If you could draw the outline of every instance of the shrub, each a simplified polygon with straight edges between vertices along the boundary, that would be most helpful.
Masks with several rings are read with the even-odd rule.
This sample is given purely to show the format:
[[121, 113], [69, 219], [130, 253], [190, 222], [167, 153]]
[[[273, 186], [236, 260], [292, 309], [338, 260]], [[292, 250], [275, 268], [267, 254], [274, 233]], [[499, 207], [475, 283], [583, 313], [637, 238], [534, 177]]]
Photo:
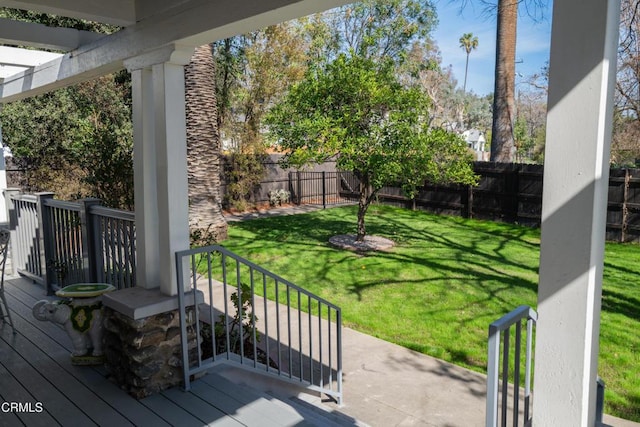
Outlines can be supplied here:
[[288, 203], [290, 199], [290, 192], [286, 190], [282, 189], [272, 190], [269, 193], [269, 200], [271, 206], [280, 206], [284, 203]]

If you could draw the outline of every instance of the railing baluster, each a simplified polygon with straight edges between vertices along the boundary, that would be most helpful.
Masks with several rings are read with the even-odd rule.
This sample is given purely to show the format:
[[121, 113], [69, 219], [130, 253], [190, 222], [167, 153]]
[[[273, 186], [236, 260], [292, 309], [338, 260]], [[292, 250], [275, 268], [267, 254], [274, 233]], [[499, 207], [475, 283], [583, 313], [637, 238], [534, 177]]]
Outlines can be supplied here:
[[532, 343], [533, 327], [534, 319], [527, 319], [527, 334], [525, 362], [525, 389], [524, 412], [524, 417], [525, 423], [530, 417], [530, 397], [531, 391], [530, 387], [531, 379], [531, 371], [532, 349]]
[[118, 267], [118, 277], [117, 281], [119, 285], [118, 284], [118, 288], [122, 282], [124, 278], [123, 274], [124, 268], [124, 260], [125, 258], [123, 252], [123, 240], [121, 222], [114, 219], [114, 224], [116, 225], [117, 235], [117, 245]]
[[342, 405], [343, 401], [342, 394], [342, 327], [341, 329], [342, 324], [341, 309], [336, 307], [336, 329], [337, 347], [336, 351], [337, 355], [337, 387], [338, 405]]
[[313, 338], [312, 327], [312, 310], [311, 297], [312, 296], [308, 295], [308, 311], [309, 333], [309, 367], [310, 371], [309, 378], [309, 382], [313, 385], [313, 341], [312, 336]]
[[322, 305], [320, 302], [318, 305], [318, 333], [319, 349], [318, 347], [319, 355], [319, 366], [320, 370], [319, 375], [319, 385], [322, 389], [324, 380], [323, 373], [323, 352], [322, 329]]
[[333, 386], [332, 369], [332, 354], [331, 323], [331, 308], [327, 306], [327, 316], [328, 338], [328, 354], [329, 372], [328, 383], [331, 390]]
[[131, 257], [129, 235], [127, 231], [127, 226], [124, 221], [120, 221], [123, 236], [124, 256], [124, 262], [123, 283], [123, 287], [127, 288], [131, 287], [130, 279], [131, 279], [129, 272], [131, 269]]
[[236, 260], [236, 279], [238, 307], [237, 306], [238, 314], [238, 318], [241, 320], [238, 322], [239, 332], [239, 341], [240, 349], [241, 363], [244, 364], [244, 340], [243, 321], [244, 317], [243, 314], [242, 291], [241, 272], [240, 267], [240, 263]]
[[302, 327], [302, 314], [301, 297], [301, 293], [298, 289], [297, 296], [298, 318], [298, 347], [299, 369], [299, 377], [302, 382], [303, 379], [303, 359], [302, 354], [303, 350]]
[[[193, 279], [190, 285], [190, 290], [192, 293], [194, 298], [193, 302], [194, 302], [193, 308], [194, 312], [194, 329], [196, 337], [196, 345], [198, 357], [197, 363], [200, 368], [202, 365], [202, 338], [200, 332], [200, 327], [199, 312], [198, 305], [196, 297], [197, 283], [197, 277], [194, 275]], [[191, 271], [197, 270], [196, 263], [196, 257], [194, 253], [190, 258], [191, 264]]]
[[515, 344], [514, 365], [514, 389], [513, 412], [513, 427], [518, 427], [519, 398], [520, 380], [520, 360], [521, 350], [520, 352], [521, 341], [522, 321], [520, 320], [515, 324], [516, 330]]
[[286, 287], [287, 307], [287, 319], [288, 341], [288, 367], [289, 377], [291, 378], [293, 377], [292, 358], [293, 360], [292, 347], [291, 321], [291, 308], [290, 291], [290, 287], [288, 286]]
[[279, 303], [279, 281], [275, 278], [275, 292], [276, 324], [277, 346], [278, 374], [282, 374], [281, 346], [280, 322]]
[[228, 315], [229, 311], [228, 306], [228, 295], [227, 288], [228, 284], [227, 281], [226, 260], [226, 256], [223, 252], [221, 259], [222, 264], [223, 280], [224, 307], [225, 336], [226, 340], [226, 351], [227, 359], [230, 359], [231, 350], [230, 345], [230, 341], [229, 320]]
[[502, 426], [505, 427], [507, 426], [507, 419], [508, 387], [509, 354], [510, 346], [510, 328], [508, 328], [504, 331], [503, 348], [503, 354], [502, 377], [502, 401], [501, 414]]
[[[209, 319], [211, 330], [211, 345], [212, 357], [215, 362], [217, 354], [217, 349], [215, 331], [214, 307], [213, 284], [212, 264], [211, 260], [212, 256], [212, 252], [206, 252], [207, 269], [208, 279], [209, 303]], [[194, 281], [196, 281], [198, 276], [197, 268], [192, 271], [192, 276]]]
[[254, 368], [258, 367], [257, 366], [257, 329], [256, 324], [255, 301], [254, 273], [254, 271], [251, 267], [250, 272], [251, 299], [251, 320], [252, 332], [253, 350]]
[[269, 362], [271, 357], [269, 349], [269, 330], [267, 300], [268, 295], [267, 290], [267, 279], [265, 274], [263, 272], [263, 295], [264, 313], [265, 331], [265, 335], [266, 345], [265, 343], [266, 351], [266, 356], [267, 360], [266, 367], [266, 371], [269, 372], [270, 364]]
[[117, 268], [116, 235], [116, 231], [114, 226], [113, 221], [110, 221], [110, 248], [111, 268], [112, 274], [110, 283], [114, 281], [117, 275]]

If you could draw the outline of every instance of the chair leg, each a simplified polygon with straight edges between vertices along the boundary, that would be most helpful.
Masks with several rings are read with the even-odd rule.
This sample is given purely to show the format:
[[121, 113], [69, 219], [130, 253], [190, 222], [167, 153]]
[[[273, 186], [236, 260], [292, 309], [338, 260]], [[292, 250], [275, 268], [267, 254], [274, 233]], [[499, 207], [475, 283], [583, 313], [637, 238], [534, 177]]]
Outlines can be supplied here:
[[[14, 326], [4, 293], [3, 291], [0, 291], [0, 319], [2, 319], [3, 323], [7, 324], [6, 323], [10, 324], [12, 328], [13, 334], [16, 334], [15, 326]], [[8, 319], [8, 323], [6, 320], [4, 319]]]

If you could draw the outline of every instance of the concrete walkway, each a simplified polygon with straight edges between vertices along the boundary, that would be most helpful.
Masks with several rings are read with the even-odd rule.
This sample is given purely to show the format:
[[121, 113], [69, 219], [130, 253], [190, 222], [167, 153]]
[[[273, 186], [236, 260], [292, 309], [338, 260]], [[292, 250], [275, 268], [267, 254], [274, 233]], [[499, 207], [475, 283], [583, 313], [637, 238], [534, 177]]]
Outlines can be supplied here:
[[[468, 427], [485, 425], [486, 391], [486, 376], [350, 329], [345, 328], [343, 337], [344, 355], [344, 405], [340, 408], [332, 403], [324, 402], [327, 407], [373, 426], [415, 426]], [[640, 424], [604, 415], [605, 425], [615, 427], [640, 427]]]
[[[345, 419], [357, 419], [359, 423], [374, 426], [404, 426], [479, 427], [485, 425], [486, 391], [486, 376], [344, 327], [343, 334], [344, 405], [340, 407], [327, 400], [323, 401], [323, 408], [338, 415], [346, 415]], [[255, 218], [308, 212], [323, 208], [314, 206], [290, 207], [227, 217], [228, 222]], [[619, 427], [640, 427], [640, 423], [618, 419], [605, 415], [604, 421], [606, 426]]]
[[[291, 206], [279, 207], [268, 209], [261, 209], [240, 213], [234, 213], [224, 212], [224, 216], [227, 222], [236, 222], [260, 218], [288, 215], [292, 215], [311, 212], [324, 209], [321, 205], [293, 205]], [[329, 206], [326, 208], [334, 207], [336, 206]], [[343, 204], [338, 206], [344, 206]]]

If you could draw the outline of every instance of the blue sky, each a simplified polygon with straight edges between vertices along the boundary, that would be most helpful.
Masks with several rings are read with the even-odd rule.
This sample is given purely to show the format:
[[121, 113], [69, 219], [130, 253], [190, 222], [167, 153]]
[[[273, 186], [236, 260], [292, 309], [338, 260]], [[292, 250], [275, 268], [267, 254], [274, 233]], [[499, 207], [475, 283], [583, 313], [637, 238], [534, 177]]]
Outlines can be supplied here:
[[[472, 90], [480, 96], [493, 92], [494, 87], [496, 15], [487, 15], [479, 0], [469, 1], [465, 9], [460, 11], [460, 1], [442, 0], [435, 0], [439, 22], [433, 36], [441, 51], [443, 68], [450, 64], [461, 88], [464, 76], [466, 53], [459, 45], [459, 39], [464, 33], [471, 32], [478, 37], [479, 43], [478, 48], [470, 54], [469, 71], [467, 79], [467, 90]], [[539, 72], [549, 59], [549, 53], [551, 26], [551, 0], [549, 0], [547, 9], [543, 11], [543, 18], [535, 20], [523, 13], [519, 14], [516, 56], [516, 72], [525, 77]]]

